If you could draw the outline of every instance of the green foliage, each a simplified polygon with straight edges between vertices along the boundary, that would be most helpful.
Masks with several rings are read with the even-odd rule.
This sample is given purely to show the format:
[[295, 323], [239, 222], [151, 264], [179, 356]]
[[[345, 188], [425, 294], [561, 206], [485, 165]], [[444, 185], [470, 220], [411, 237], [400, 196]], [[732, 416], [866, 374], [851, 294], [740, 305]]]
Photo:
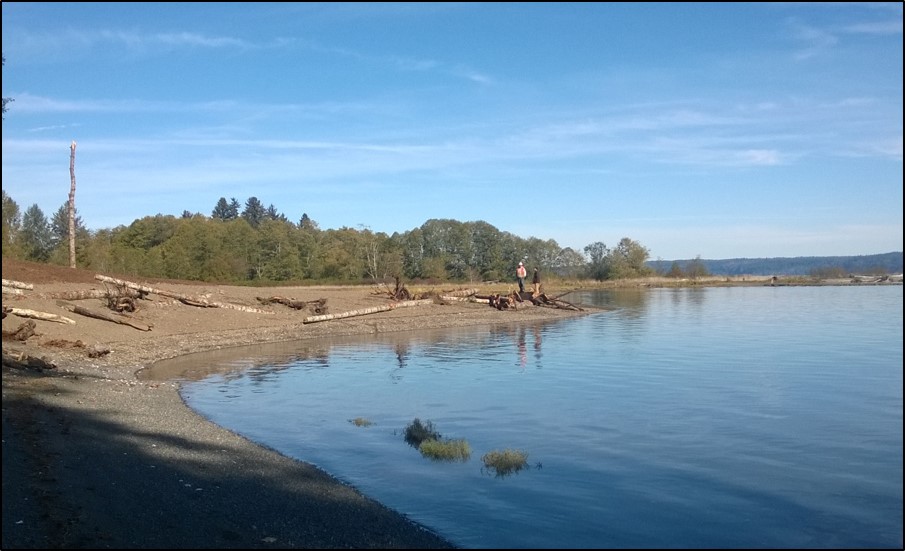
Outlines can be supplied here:
[[23, 216], [20, 235], [21, 239], [20, 244], [24, 253], [24, 258], [33, 261], [44, 262], [49, 259], [53, 244], [53, 237], [50, 224], [43, 212], [38, 205], [34, 204], [26, 210]]
[[241, 215], [249, 224], [253, 228], [257, 228], [263, 222], [267, 215], [266, 209], [257, 197], [251, 197], [246, 201], [245, 208], [241, 214]]
[[653, 269], [646, 265], [649, 255], [649, 251], [639, 243], [624, 237], [615, 248], [611, 249], [601, 242], [597, 242], [589, 245], [584, 248], [585, 253], [590, 257], [589, 275], [598, 281], [607, 280], [644, 277], [653, 273]]
[[147, 251], [164, 243], [173, 236], [177, 227], [177, 218], [171, 215], [158, 214], [154, 216], [149, 216], [135, 221], [126, 229], [117, 233], [116, 241], [125, 247]]
[[423, 441], [418, 447], [419, 452], [425, 457], [437, 461], [458, 461], [462, 462], [466, 461], [470, 458], [471, 450], [470, 446], [466, 440], [462, 439], [440, 440], [433, 439]]
[[691, 278], [692, 280], [696, 280], [711, 275], [699, 256], [698, 256], [690, 262], [686, 267], [685, 272], [687, 277]]
[[520, 450], [506, 449], [504, 450], [496, 450], [489, 452], [482, 457], [482, 461], [486, 469], [499, 477], [507, 476], [520, 471], [528, 466], [527, 461], [528, 453]]
[[21, 257], [22, 253], [18, 245], [18, 237], [21, 227], [21, 217], [18, 204], [11, 198], [7, 194], [5, 190], [2, 190], [2, 256], [6, 256], [17, 258]]
[[[127, 226], [100, 230], [93, 234], [84, 228], [81, 216], [76, 216], [78, 265], [133, 276], [260, 284], [307, 281], [346, 284], [393, 281], [397, 277], [404, 281], [442, 282], [513, 281], [514, 268], [521, 259], [540, 269], [548, 281], [563, 277], [579, 278], [592, 274], [601, 279], [643, 273], [646, 249], [626, 238], [612, 252], [601, 243], [584, 248], [597, 262], [589, 273], [584, 255], [571, 249], [561, 249], [554, 240], [526, 239], [501, 231], [485, 221], [464, 222], [448, 219], [430, 219], [417, 228], [390, 236], [362, 227], [323, 230], [305, 213], [296, 226], [272, 205], [266, 208], [255, 196], [248, 199], [240, 216], [238, 199], [220, 197], [209, 217], [184, 210], [182, 217], [159, 214], [138, 219]], [[3, 192], [3, 254], [64, 263], [68, 249], [68, 204], [64, 204], [50, 221], [50, 240], [44, 243], [44, 224], [34, 211], [23, 229], [16, 203]]]
[[222, 196], [218, 201], [213, 210], [211, 216], [212, 219], [223, 221], [228, 221], [237, 219], [239, 216], [239, 204], [236, 198], [232, 198], [229, 202]]
[[418, 448], [424, 442], [430, 440], [441, 440], [441, 434], [435, 430], [430, 420], [423, 424], [419, 418], [415, 418], [413, 422], [405, 428], [404, 435], [405, 440], [410, 446]]

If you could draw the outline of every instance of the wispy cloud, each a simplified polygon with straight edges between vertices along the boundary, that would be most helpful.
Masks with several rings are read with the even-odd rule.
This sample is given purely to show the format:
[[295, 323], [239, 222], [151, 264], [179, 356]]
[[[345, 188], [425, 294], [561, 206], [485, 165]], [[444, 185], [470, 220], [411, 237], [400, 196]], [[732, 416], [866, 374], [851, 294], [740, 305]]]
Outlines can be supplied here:
[[803, 44], [803, 47], [797, 50], [794, 55], [795, 60], [806, 60], [818, 55], [831, 48], [839, 42], [837, 36], [830, 31], [812, 26], [797, 23], [793, 23], [794, 30], [793, 33], [795, 39], [799, 42]]
[[25, 131], [32, 133], [52, 131], [60, 130], [78, 127], [82, 125], [76, 123], [76, 124], [55, 125], [30, 128]]
[[883, 35], [903, 34], [903, 23], [900, 18], [899, 20], [891, 20], [885, 21], [860, 23], [842, 27], [842, 32], [862, 34]]
[[185, 47], [210, 49], [263, 47], [273, 44], [255, 44], [239, 38], [224, 36], [212, 36], [201, 33], [186, 31], [147, 33], [131, 30], [116, 29], [84, 30], [67, 29], [51, 32], [30, 32], [22, 31], [16, 32], [15, 40], [20, 50], [24, 52], [29, 51], [47, 55], [53, 52], [69, 52], [76, 48], [86, 49], [101, 48], [124, 48], [130, 52], [157, 52]]

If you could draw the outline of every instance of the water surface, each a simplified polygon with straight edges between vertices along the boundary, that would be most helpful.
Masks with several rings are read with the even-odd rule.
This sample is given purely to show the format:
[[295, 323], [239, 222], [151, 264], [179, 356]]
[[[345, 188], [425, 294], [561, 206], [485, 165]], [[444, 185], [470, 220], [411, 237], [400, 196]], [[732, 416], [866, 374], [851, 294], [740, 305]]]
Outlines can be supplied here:
[[[565, 297], [572, 302], [605, 306], [609, 311], [553, 323], [502, 325], [256, 346], [182, 358], [154, 368], [183, 374], [185, 402], [209, 419], [283, 453], [314, 464], [462, 546], [470, 548], [595, 548], [902, 547], [902, 409], [903, 313], [902, 286], [887, 287], [745, 287], [588, 292]], [[466, 438], [473, 452], [466, 462], [433, 462], [405, 443], [402, 432], [415, 418], [431, 422], [444, 438]], [[485, 469], [480, 457], [491, 450], [516, 449], [528, 452], [528, 469], [503, 477]], [[361, 428], [349, 420], [364, 417], [374, 424]]]

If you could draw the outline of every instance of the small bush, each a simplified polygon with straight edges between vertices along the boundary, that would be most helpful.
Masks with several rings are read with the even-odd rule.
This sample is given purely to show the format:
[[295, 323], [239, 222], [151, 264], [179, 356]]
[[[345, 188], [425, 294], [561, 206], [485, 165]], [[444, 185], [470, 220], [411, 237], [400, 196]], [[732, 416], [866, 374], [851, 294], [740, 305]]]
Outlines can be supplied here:
[[424, 456], [437, 461], [468, 461], [471, 451], [470, 447], [466, 440], [462, 439], [452, 439], [450, 440], [426, 440], [421, 443], [418, 448], [420, 453]]
[[349, 422], [356, 426], [363, 427], [371, 426], [374, 423], [366, 418], [359, 417], [349, 420]]
[[404, 438], [407, 443], [413, 447], [418, 448], [422, 442], [429, 440], [440, 440], [442, 435], [434, 429], [432, 422], [428, 421], [423, 425], [419, 418], [415, 418], [413, 422], [405, 428]]
[[490, 471], [492, 471], [499, 477], [506, 476], [528, 467], [527, 460], [528, 455], [525, 451], [507, 449], [503, 451], [491, 451], [481, 457], [485, 467]]

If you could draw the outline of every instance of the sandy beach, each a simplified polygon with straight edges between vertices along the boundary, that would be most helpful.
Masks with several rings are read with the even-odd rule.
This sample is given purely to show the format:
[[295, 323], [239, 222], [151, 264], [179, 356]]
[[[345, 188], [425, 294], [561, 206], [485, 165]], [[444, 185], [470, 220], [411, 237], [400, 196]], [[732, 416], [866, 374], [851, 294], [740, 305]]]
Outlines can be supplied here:
[[[3, 260], [3, 278], [34, 285], [20, 294], [3, 296], [4, 307], [63, 316], [75, 323], [40, 320], [11, 314], [3, 317], [3, 357], [41, 360], [48, 368], [24, 367], [3, 361], [3, 525], [2, 548], [448, 548], [454, 545], [311, 465], [283, 456], [211, 423], [184, 406], [174, 381], [142, 381], [135, 373], [157, 361], [186, 354], [251, 344], [361, 334], [554, 319], [582, 314], [574, 311], [521, 303], [517, 309], [500, 311], [485, 304], [454, 301], [433, 303], [314, 323], [303, 323], [314, 312], [259, 300], [277, 297], [301, 301], [325, 300], [329, 313], [335, 314], [383, 306], [392, 302], [385, 290], [374, 286], [334, 287], [245, 287], [140, 279], [137, 283], [180, 296], [190, 296], [221, 307], [192, 306], [172, 297], [153, 294], [137, 301], [138, 309], [127, 317], [128, 325], [72, 312], [72, 306], [117, 317], [102, 298], [60, 299], [63, 294], [108, 289], [112, 286], [97, 279], [97, 272]], [[34, 334], [22, 342], [6, 337], [31, 319], [35, 322]], [[507, 284], [498, 284], [479, 293], [507, 291]], [[465, 287], [447, 286], [439, 289], [453, 291]]]

